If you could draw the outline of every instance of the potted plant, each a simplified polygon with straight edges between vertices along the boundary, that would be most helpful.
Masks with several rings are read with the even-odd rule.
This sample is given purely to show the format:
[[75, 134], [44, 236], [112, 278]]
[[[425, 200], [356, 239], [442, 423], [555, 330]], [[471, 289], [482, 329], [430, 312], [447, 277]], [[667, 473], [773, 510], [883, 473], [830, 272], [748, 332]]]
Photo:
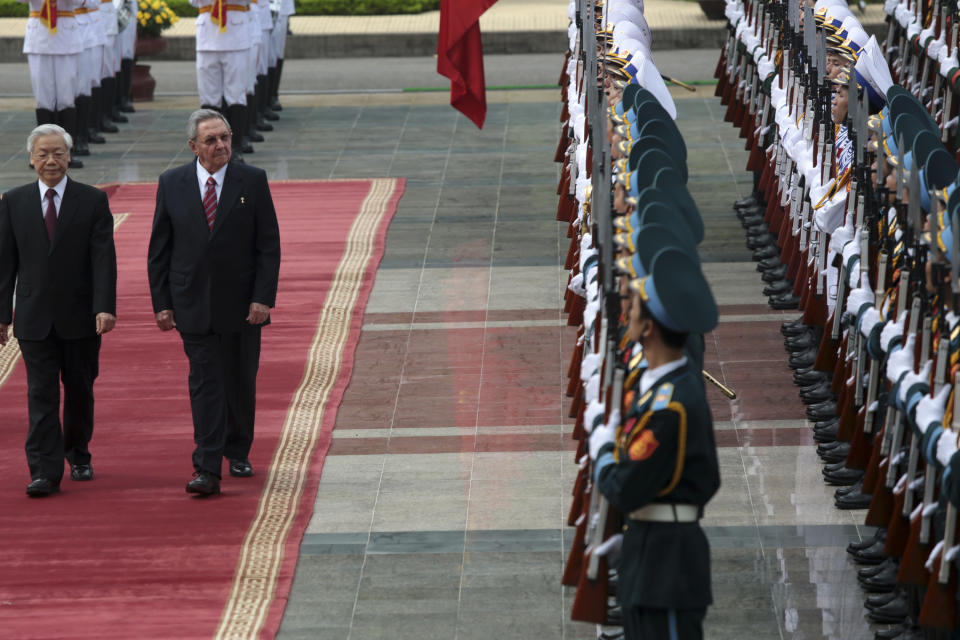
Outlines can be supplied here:
[[[162, 32], [172, 26], [179, 19], [164, 0], [138, 0], [137, 25], [137, 39], [135, 53], [136, 59], [161, 53], [166, 47], [166, 39], [162, 36]], [[135, 64], [132, 83], [132, 89], [133, 99], [139, 101], [152, 101], [156, 82], [150, 74], [150, 65]]]

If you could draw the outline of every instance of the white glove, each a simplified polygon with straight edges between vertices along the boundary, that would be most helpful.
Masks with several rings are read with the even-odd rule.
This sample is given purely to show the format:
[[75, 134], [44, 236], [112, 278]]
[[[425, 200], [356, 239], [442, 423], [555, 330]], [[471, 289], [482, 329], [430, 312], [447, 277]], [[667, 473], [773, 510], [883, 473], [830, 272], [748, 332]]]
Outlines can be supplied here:
[[875, 326], [882, 324], [883, 320], [878, 310], [873, 306], [869, 306], [860, 318], [859, 329], [864, 338], [869, 338], [871, 333]]
[[899, 320], [896, 321], [888, 320], [885, 324], [880, 336], [880, 341], [881, 347], [885, 353], [890, 353], [891, 341], [902, 338], [905, 325], [906, 314], [901, 312]]
[[873, 304], [875, 298], [873, 292], [864, 287], [859, 287], [850, 291], [846, 304], [846, 310], [853, 315], [857, 315], [863, 306], [869, 304]]
[[583, 428], [589, 433], [593, 430], [595, 423], [602, 421], [602, 417], [605, 412], [605, 403], [596, 400], [592, 400], [587, 406], [584, 411]]
[[620, 414], [619, 410], [613, 410], [611, 413], [607, 423], [597, 426], [590, 435], [589, 444], [589, 451], [590, 459], [595, 461], [601, 448], [608, 443], [613, 443], [615, 439], [616, 430], [620, 422]]
[[952, 457], [957, 450], [957, 437], [955, 433], [945, 428], [945, 431], [938, 440], [936, 456], [938, 461], [945, 467], [948, 466]]
[[913, 385], [921, 383], [928, 383], [930, 374], [932, 367], [932, 360], [928, 359], [918, 374], [912, 371], [908, 371], [901, 382], [899, 388], [898, 397], [901, 407], [906, 399], [906, 393]]
[[945, 412], [946, 403], [951, 389], [951, 385], [944, 385], [940, 392], [934, 398], [926, 394], [918, 403], [915, 415], [915, 423], [921, 434], [925, 433], [929, 427], [934, 422], [942, 422]]
[[902, 375], [913, 369], [914, 364], [915, 334], [910, 334], [903, 347], [890, 355], [887, 361], [886, 372], [887, 379], [894, 384], [899, 380]]

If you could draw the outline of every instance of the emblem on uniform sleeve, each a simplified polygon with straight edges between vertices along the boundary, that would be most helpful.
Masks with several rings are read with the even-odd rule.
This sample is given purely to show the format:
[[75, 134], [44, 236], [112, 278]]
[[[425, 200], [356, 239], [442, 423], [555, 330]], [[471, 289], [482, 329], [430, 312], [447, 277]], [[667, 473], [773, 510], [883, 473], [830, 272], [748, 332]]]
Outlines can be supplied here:
[[656, 450], [659, 446], [659, 443], [651, 430], [645, 429], [640, 434], [629, 446], [628, 453], [630, 459], [636, 461], [642, 461], [648, 459]]

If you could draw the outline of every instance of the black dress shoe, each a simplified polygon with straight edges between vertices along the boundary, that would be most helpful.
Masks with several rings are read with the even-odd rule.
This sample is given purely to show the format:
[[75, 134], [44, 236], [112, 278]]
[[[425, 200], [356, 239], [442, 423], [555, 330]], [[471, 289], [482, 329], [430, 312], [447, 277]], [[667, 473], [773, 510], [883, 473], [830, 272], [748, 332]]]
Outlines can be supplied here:
[[769, 234], [748, 237], [746, 244], [747, 248], [754, 251], [770, 246], [775, 248], [776, 237], [768, 233]]
[[733, 205], [734, 209], [742, 209], [759, 206], [760, 201], [756, 193], [752, 193], [745, 198], [735, 201]]
[[211, 473], [201, 471], [194, 474], [194, 478], [186, 484], [186, 492], [206, 496], [212, 495], [220, 493], [220, 479], [215, 475]]
[[871, 537], [849, 543], [846, 548], [848, 553], [852, 554], [860, 550], [870, 547], [878, 541], [885, 541], [887, 530], [884, 528], [878, 528]]
[[817, 421], [824, 420], [837, 415], [837, 403], [831, 399], [824, 401], [809, 405], [806, 412], [806, 413], [810, 420]]
[[904, 595], [899, 589], [894, 591], [889, 593], [872, 595], [867, 597], [865, 604], [866, 607], [871, 610], [879, 607], [885, 605], [895, 599]]
[[747, 236], [748, 238], [753, 237], [763, 236], [769, 234], [769, 225], [765, 222], [761, 222], [757, 224], [750, 226], [746, 228]]
[[822, 469], [822, 473], [825, 474], [833, 473], [841, 471], [846, 468], [844, 463], [832, 463], [828, 464]]
[[875, 640], [893, 640], [895, 639], [906, 640], [911, 637], [909, 625], [899, 625], [888, 629], [886, 629], [877, 631], [874, 636]]
[[[875, 576], [879, 573], [887, 568], [890, 564], [895, 564], [892, 559], [887, 558], [881, 562], [874, 565], [864, 567], [857, 570], [858, 581], [860, 581]], [[874, 547], [877, 543], [876, 541], [867, 548]], [[857, 555], [855, 553], [851, 555]]]
[[764, 287], [762, 291], [763, 295], [768, 297], [773, 296], [777, 296], [789, 292], [793, 290], [794, 282], [785, 279], [773, 282]]
[[814, 430], [823, 430], [838, 425], [840, 420], [839, 416], [834, 416], [824, 421], [820, 421], [816, 422], [814, 426]]
[[800, 368], [812, 366], [815, 360], [816, 354], [816, 350], [812, 348], [803, 351], [794, 353], [789, 356], [789, 366], [795, 370]]
[[761, 215], [745, 215], [740, 217], [741, 223], [744, 229], [748, 229], [756, 227], [764, 223], [764, 217]]
[[840, 443], [840, 445], [828, 451], [821, 454], [821, 459], [826, 463], [833, 463], [845, 461], [850, 451], [850, 443]]
[[794, 379], [794, 383], [802, 387], [819, 384], [829, 380], [827, 374], [815, 370], [811, 370], [802, 373], [796, 370], [793, 377]]
[[872, 498], [872, 494], [865, 494], [859, 491], [853, 491], [844, 495], [835, 497], [835, 507], [841, 510], [846, 510], [867, 509], [870, 505]]
[[[861, 492], [863, 487], [862, 479], [851, 485], [838, 487], [834, 493], [835, 498], [851, 494], [852, 493]], [[871, 544], [876, 540], [871, 540], [870, 544]], [[848, 552], [852, 553], [849, 548], [848, 546]], [[869, 544], [865, 545], [869, 547]]]
[[781, 324], [780, 331], [784, 336], [795, 335], [807, 331], [808, 329], [807, 325], [803, 324], [801, 317], [792, 321], [788, 321]]
[[754, 251], [752, 255], [752, 259], [758, 262], [770, 258], [779, 258], [780, 250], [774, 245], [768, 245]]
[[779, 267], [782, 263], [780, 261], [779, 256], [774, 257], [763, 260], [760, 261], [757, 266], [757, 271], [762, 272]]
[[[760, 278], [765, 282], [770, 283], [786, 278], [788, 266], [781, 264], [779, 267], [765, 271]], [[794, 333], [789, 335], [795, 335]]]
[[59, 482], [56, 483], [44, 477], [40, 477], [31, 481], [26, 488], [26, 494], [31, 497], [45, 497], [53, 494], [59, 492]]
[[825, 401], [834, 399], [830, 383], [828, 382], [824, 382], [811, 389], [800, 393], [801, 398], [804, 403], [809, 405]]
[[232, 477], [252, 477], [254, 473], [251, 465], [248, 459], [233, 459], [229, 461], [229, 472]]
[[831, 451], [847, 443], [843, 443], [839, 441], [835, 441], [831, 442], [823, 443], [818, 444], [817, 451], [818, 455], [821, 455]]
[[819, 349], [819, 342], [813, 332], [808, 333], [786, 338], [784, 342], [786, 349], [791, 352], [801, 351], [812, 348], [816, 348]]
[[863, 470], [849, 469], [845, 467], [843, 469], [823, 474], [826, 482], [831, 485], [836, 486], [847, 486], [852, 485], [861, 480], [864, 474]]
[[246, 138], [251, 142], [264, 142], [265, 138], [258, 133], [256, 129], [252, 129], [247, 133]]
[[[883, 568], [870, 577], [862, 578], [858, 576], [861, 585], [875, 593], [890, 591], [896, 586], [896, 580], [899, 569], [899, 565], [893, 562], [884, 563]], [[853, 554], [854, 561], [860, 564], [877, 565], [883, 563], [886, 557], [883, 553], [884, 543], [878, 542]]]
[[71, 157], [68, 163], [68, 168], [79, 169], [84, 167], [83, 162]]
[[872, 610], [868, 614], [868, 618], [875, 622], [888, 624], [893, 623], [899, 623], [904, 621], [909, 613], [908, 608], [907, 600], [905, 596], [900, 596], [883, 605]]
[[71, 479], [78, 481], [89, 481], [93, 479], [93, 474], [92, 465], [88, 464], [80, 464], [72, 465], [71, 470]]
[[792, 295], [792, 291], [779, 296], [771, 297], [768, 301], [768, 305], [775, 310], [788, 310], [797, 309], [801, 299], [797, 296]]
[[105, 144], [106, 140], [99, 132], [96, 128], [88, 128], [88, 142], [91, 144]]

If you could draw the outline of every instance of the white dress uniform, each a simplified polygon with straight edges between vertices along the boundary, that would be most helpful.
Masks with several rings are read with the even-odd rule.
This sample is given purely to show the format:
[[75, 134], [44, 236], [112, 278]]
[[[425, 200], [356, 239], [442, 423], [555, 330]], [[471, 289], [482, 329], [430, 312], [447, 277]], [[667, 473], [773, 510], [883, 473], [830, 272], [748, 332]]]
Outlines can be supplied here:
[[29, 0], [30, 15], [28, 19], [24, 38], [23, 53], [27, 55], [30, 70], [32, 87], [38, 110], [56, 112], [72, 108], [77, 94], [77, 68], [79, 55], [83, 49], [82, 36], [75, 19], [76, 0], [62, 0], [56, 4], [56, 29], [50, 29], [41, 19], [41, 13], [44, 9], [44, 0]]
[[268, 74], [269, 79], [268, 102], [274, 111], [278, 111], [282, 108], [278, 101], [278, 90], [282, 71], [286, 38], [288, 29], [289, 17], [295, 13], [295, 5], [294, 0], [271, 0], [271, 5], [277, 5], [277, 16], [271, 31], [272, 44], [271, 49], [273, 58]]
[[118, 32], [120, 55], [121, 60], [126, 59], [133, 60], [135, 53], [135, 47], [137, 32], [137, 13], [138, 9], [136, 0], [125, 0], [126, 8], [130, 12], [131, 18], [123, 30]]
[[219, 109], [222, 101], [229, 105], [246, 105], [246, 89], [250, 73], [249, 60], [250, 43], [252, 39], [249, 16], [249, 0], [233, 0], [226, 4], [227, 21], [224, 30], [210, 18], [214, 0], [191, 0], [191, 4], [198, 7], [200, 12], [196, 21], [196, 61], [198, 92], [203, 105]]
[[104, 43], [101, 73], [101, 78], [112, 78], [119, 69], [118, 25], [116, 11], [112, 0], [101, 0], [99, 15], [100, 21], [104, 36]]

